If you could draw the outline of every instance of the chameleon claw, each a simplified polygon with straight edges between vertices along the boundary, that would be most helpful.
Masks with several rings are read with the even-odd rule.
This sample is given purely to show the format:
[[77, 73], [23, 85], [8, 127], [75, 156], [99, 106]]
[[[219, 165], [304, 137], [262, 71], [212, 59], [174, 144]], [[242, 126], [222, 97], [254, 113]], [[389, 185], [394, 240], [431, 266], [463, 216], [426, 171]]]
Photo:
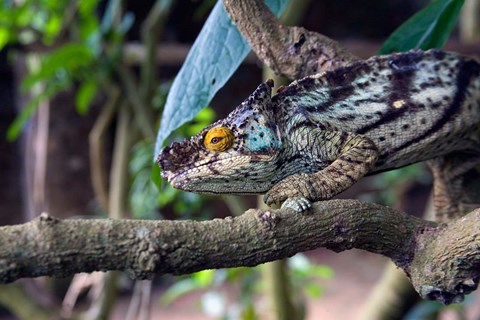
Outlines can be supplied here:
[[301, 213], [307, 211], [311, 208], [311, 202], [307, 199], [303, 197], [292, 197], [294, 198], [289, 198], [283, 202], [282, 206], [281, 204], [281, 209], [285, 209], [286, 208], [291, 209], [298, 213]]
[[268, 192], [264, 195], [263, 200], [263, 202], [268, 206], [280, 206], [281, 204], [286, 198], [279, 198], [277, 194], [269, 192]]

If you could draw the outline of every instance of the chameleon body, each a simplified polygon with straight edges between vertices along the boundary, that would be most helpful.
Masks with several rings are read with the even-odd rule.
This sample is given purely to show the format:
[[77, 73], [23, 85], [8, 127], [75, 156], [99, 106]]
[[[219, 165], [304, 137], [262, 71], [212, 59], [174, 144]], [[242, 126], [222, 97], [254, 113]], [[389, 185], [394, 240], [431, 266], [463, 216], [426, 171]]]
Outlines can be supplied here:
[[224, 119], [212, 124], [190, 139], [163, 149], [157, 159], [164, 177], [177, 189], [205, 193], [253, 194], [266, 193], [264, 200], [268, 205], [286, 202], [289, 206], [301, 212], [309, 207], [309, 201], [328, 199], [350, 187], [363, 176], [454, 153], [478, 158], [480, 142], [479, 128], [480, 116], [480, 64], [473, 59], [437, 50], [431, 50], [372, 57], [328, 72], [307, 77], [293, 82], [275, 95], [271, 96], [272, 80], [262, 84], [247, 99]]

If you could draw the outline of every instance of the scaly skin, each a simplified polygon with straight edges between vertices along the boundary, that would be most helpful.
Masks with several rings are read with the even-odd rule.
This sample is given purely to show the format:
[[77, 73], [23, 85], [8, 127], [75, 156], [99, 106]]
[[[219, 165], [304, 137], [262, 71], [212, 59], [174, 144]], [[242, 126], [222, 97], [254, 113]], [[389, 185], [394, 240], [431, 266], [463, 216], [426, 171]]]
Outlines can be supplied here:
[[[190, 139], [163, 149], [157, 160], [162, 169], [162, 174], [175, 188], [202, 193], [255, 194], [266, 193], [265, 202], [270, 205], [285, 202], [299, 211], [306, 210], [309, 202], [328, 199], [348, 188], [365, 175], [400, 167], [417, 162], [436, 158], [453, 153], [478, 158], [480, 142], [478, 127], [480, 120], [480, 66], [475, 60], [452, 53], [433, 50], [373, 57], [326, 73], [311, 76], [295, 81], [271, 98], [272, 82], [261, 84], [253, 94], [224, 119], [212, 124]], [[227, 127], [233, 135], [233, 144], [223, 151], [213, 151], [206, 147], [204, 138], [209, 129]]]

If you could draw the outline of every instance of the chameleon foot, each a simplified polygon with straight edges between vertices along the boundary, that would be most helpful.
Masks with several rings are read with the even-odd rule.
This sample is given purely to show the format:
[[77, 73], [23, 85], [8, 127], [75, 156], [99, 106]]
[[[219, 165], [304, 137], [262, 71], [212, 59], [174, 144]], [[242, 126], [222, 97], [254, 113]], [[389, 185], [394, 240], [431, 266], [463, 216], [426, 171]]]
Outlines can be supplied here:
[[311, 208], [311, 202], [307, 199], [303, 197], [292, 197], [294, 198], [289, 198], [283, 202], [282, 206], [281, 204], [281, 209], [285, 209], [286, 208], [291, 209], [298, 213], [301, 213], [307, 211]]

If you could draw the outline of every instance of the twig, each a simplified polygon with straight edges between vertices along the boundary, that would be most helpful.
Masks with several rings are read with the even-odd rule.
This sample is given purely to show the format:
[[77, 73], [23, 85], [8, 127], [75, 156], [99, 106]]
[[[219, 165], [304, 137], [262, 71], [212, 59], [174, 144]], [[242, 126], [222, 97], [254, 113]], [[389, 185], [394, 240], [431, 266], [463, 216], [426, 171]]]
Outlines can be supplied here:
[[479, 42], [480, 38], [480, 21], [479, 17], [480, 11], [480, 2], [477, 0], [466, 0], [464, 5], [462, 9], [460, 22], [459, 27], [459, 35], [462, 41], [466, 43], [470, 43], [474, 44]]
[[108, 212], [108, 196], [107, 175], [104, 164], [105, 158], [105, 134], [113, 118], [119, 102], [120, 92], [117, 87], [112, 87], [109, 99], [102, 109], [99, 116], [98, 116], [89, 135], [89, 148], [90, 166], [91, 180], [95, 196], [101, 207], [106, 212]]
[[155, 132], [153, 122], [153, 118], [151, 115], [151, 109], [142, 99], [135, 83], [135, 78], [131, 71], [126, 67], [122, 65], [117, 65], [117, 71], [119, 75], [124, 92], [123, 92], [131, 107], [134, 114], [134, 118], [136, 122], [137, 126], [139, 130], [147, 141], [151, 141], [155, 136]]
[[108, 215], [110, 218], [121, 219], [125, 210], [125, 197], [127, 186], [129, 150], [131, 143], [130, 111], [127, 107], [125, 103], [122, 103], [119, 110], [113, 155], [113, 161], [110, 176], [109, 208]]
[[141, 37], [145, 48], [146, 54], [141, 66], [141, 85], [144, 101], [147, 102], [151, 100], [156, 84], [156, 65], [156, 52], [158, 44], [160, 40], [160, 36], [163, 32], [163, 28], [171, 8], [172, 2], [171, 0], [157, 0], [154, 4], [142, 26]]

